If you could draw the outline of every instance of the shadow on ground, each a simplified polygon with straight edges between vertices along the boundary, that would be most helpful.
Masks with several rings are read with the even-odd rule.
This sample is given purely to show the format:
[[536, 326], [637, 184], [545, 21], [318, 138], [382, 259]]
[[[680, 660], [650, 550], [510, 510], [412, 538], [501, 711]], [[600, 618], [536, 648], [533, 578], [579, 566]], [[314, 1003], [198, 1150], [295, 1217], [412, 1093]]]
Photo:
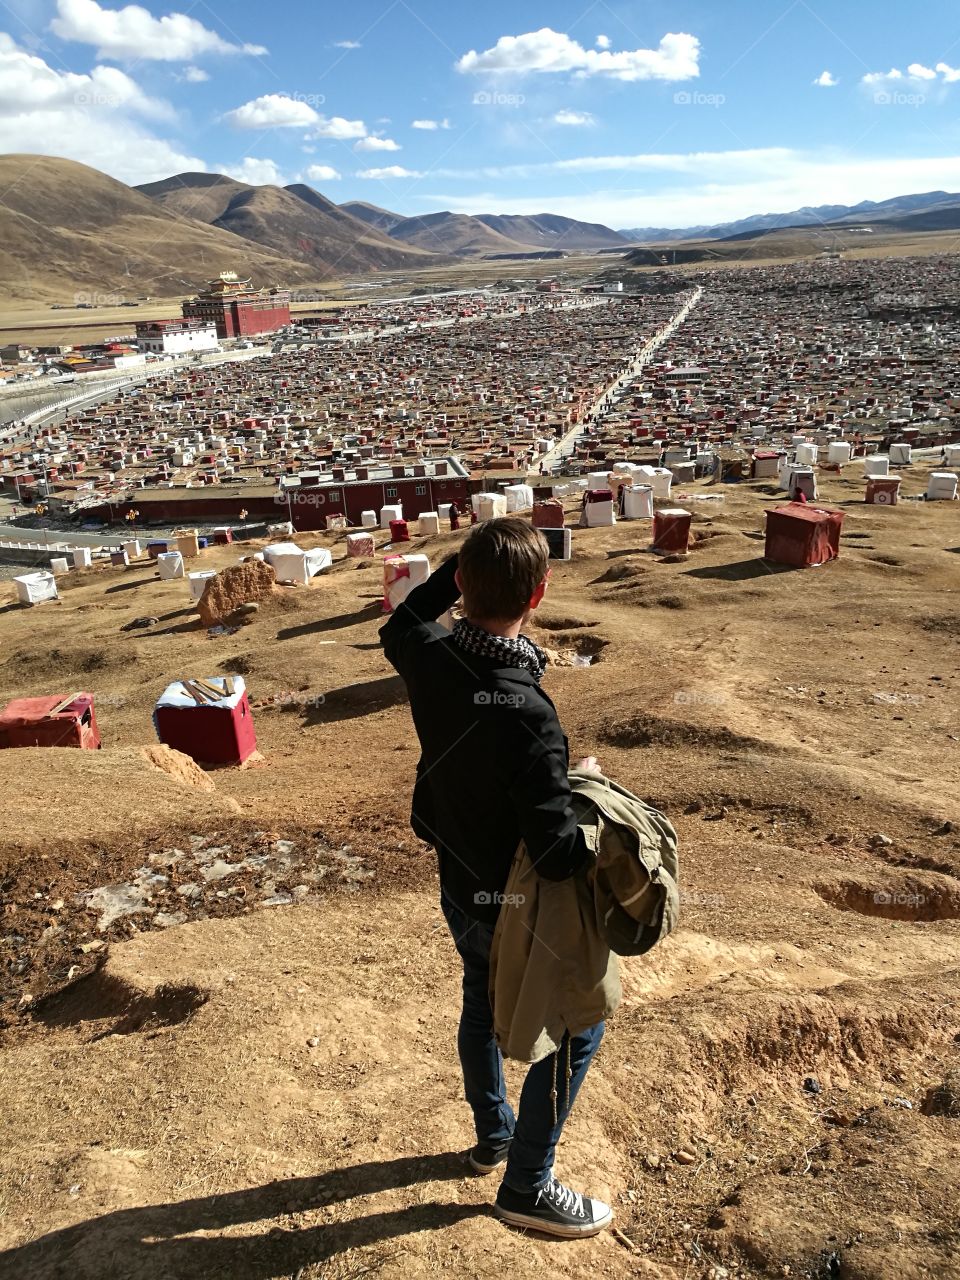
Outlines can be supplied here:
[[[76, 1224], [0, 1254], [0, 1277], [54, 1280], [69, 1276], [71, 1280], [173, 1280], [256, 1280], [297, 1275], [301, 1268], [324, 1262], [345, 1251], [423, 1231], [450, 1226], [463, 1219], [489, 1213], [489, 1206], [439, 1202], [417, 1203], [387, 1212], [362, 1214], [334, 1222], [278, 1225], [277, 1219], [314, 1212], [351, 1199], [425, 1183], [461, 1180], [469, 1175], [463, 1155], [446, 1153], [359, 1164], [312, 1178], [289, 1179], [247, 1189], [185, 1201], [120, 1210]], [[191, 1235], [225, 1231], [243, 1224], [258, 1224], [256, 1234]]]
[[685, 571], [685, 576], [701, 579], [715, 579], [727, 581], [740, 581], [796, 571], [793, 566], [772, 563], [760, 558], [753, 558], [748, 560], [724, 565], [706, 566]]
[[359, 682], [327, 693], [319, 700], [305, 709], [304, 725], [329, 723], [356, 718], [402, 704], [407, 701], [406, 689], [400, 676], [392, 675], [365, 682]]
[[146, 578], [124, 581], [106, 588], [104, 594], [111, 594], [135, 589], [158, 581], [158, 577], [154, 574]]
[[319, 619], [297, 626], [282, 629], [277, 632], [277, 640], [286, 640], [352, 626], [379, 616], [382, 611], [378, 605], [372, 602], [353, 612], [332, 617]]

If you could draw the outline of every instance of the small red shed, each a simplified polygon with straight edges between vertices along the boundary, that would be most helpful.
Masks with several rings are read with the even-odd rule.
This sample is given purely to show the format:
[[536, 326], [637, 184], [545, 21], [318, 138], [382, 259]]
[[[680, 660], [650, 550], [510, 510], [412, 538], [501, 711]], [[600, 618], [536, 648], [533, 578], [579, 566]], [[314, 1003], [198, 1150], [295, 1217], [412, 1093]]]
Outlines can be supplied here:
[[256, 740], [251, 709], [243, 679], [239, 676], [221, 676], [210, 678], [186, 680], [169, 685], [156, 703], [154, 714], [154, 725], [161, 742], [189, 756], [202, 765], [240, 765], [256, 751]]
[[0, 713], [0, 748], [44, 746], [86, 749], [100, 749], [101, 743], [94, 711], [94, 694], [79, 692], [65, 697], [61, 695], [14, 699]]
[[803, 503], [791, 503], [766, 512], [767, 520], [764, 558], [772, 562], [800, 568], [817, 566], [838, 557], [840, 537], [844, 516], [842, 512], [817, 507]]

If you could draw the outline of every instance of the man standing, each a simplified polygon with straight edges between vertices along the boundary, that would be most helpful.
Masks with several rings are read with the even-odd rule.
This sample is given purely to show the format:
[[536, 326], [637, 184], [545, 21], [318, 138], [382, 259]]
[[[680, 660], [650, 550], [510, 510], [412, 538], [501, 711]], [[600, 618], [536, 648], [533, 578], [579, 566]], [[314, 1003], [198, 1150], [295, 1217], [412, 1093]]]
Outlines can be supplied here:
[[[520, 632], [546, 591], [549, 550], [543, 535], [522, 518], [508, 517], [477, 524], [460, 549], [402, 603], [380, 632], [386, 656], [405, 681], [421, 747], [411, 819], [415, 834], [437, 850], [443, 910], [463, 964], [463, 1005], [457, 1041], [467, 1098], [473, 1112], [477, 1139], [468, 1160], [481, 1175], [504, 1169], [494, 1211], [506, 1222], [564, 1237], [593, 1236], [613, 1220], [609, 1206], [565, 1187], [553, 1175], [554, 1154], [564, 1123], [603, 1035], [603, 1022], [565, 1041], [559, 1053], [529, 1068], [516, 1117], [506, 1095], [502, 1056], [495, 1040], [489, 994], [489, 960], [495, 928], [512, 860], [522, 840], [540, 877], [559, 881], [574, 875], [589, 857], [571, 805], [567, 745], [552, 701], [539, 686], [547, 655]], [[436, 621], [463, 593], [463, 614], [451, 633]], [[580, 764], [596, 768], [592, 757]]]

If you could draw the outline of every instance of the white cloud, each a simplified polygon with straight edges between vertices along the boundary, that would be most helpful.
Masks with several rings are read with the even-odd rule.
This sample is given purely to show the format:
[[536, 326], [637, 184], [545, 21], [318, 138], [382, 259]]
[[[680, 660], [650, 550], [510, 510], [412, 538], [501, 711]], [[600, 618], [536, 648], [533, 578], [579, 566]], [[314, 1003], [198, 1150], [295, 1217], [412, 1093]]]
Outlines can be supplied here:
[[379, 168], [375, 168], [358, 171], [355, 176], [361, 179], [377, 180], [417, 178], [424, 175], [397, 165]]
[[149, 98], [131, 78], [117, 68], [97, 66], [88, 74], [61, 72], [49, 66], [43, 59], [20, 48], [9, 35], [0, 32], [0, 112], [13, 114], [18, 111], [75, 107], [121, 109], [159, 118], [173, 116], [169, 104]]
[[328, 118], [320, 116], [315, 127], [311, 131], [309, 137], [314, 138], [331, 139], [341, 141], [363, 138], [367, 135], [367, 128], [363, 121], [359, 120], [352, 121], [337, 116]]
[[680, 153], [647, 153], [592, 156], [588, 155], [559, 160], [498, 166], [487, 166], [470, 169], [437, 169], [432, 172], [437, 176], [465, 179], [492, 178], [497, 180], [540, 178], [552, 174], [616, 172], [666, 173], [684, 176], [714, 173], [721, 181], [725, 174], [735, 175], [739, 172], [748, 172], [757, 166], [768, 163], [774, 166], [792, 153], [787, 149], [772, 147], [735, 151]]
[[182, 79], [189, 83], [201, 83], [209, 81], [209, 74], [204, 70], [195, 66], [187, 66], [182, 74]]
[[170, 105], [147, 97], [133, 79], [114, 67], [96, 67], [88, 74], [63, 72], [50, 67], [42, 58], [26, 52], [8, 35], [0, 32], [0, 151], [60, 156], [79, 161], [132, 184], [154, 180], [187, 170], [206, 170], [204, 160], [180, 152], [175, 144], [151, 134], [136, 124], [135, 115], [161, 120], [172, 116]]
[[905, 72], [893, 67], [887, 72], [872, 72], [864, 75], [860, 81], [863, 86], [888, 85], [911, 80], [914, 84], [929, 83], [937, 81], [941, 84], [949, 84], [960, 80], [960, 69], [956, 69], [944, 62], [937, 63], [934, 69], [921, 63], [915, 62], [908, 65]]
[[813, 82], [814, 86], [825, 87], [835, 87], [839, 82], [829, 70], [824, 70]]
[[402, 149], [400, 145], [390, 138], [369, 135], [357, 141], [354, 147], [354, 151], [374, 151], [395, 152]]
[[281, 93], [264, 95], [226, 113], [223, 118], [236, 128], [258, 130], [269, 128], [302, 127], [313, 125], [319, 122], [321, 118], [313, 107], [308, 102]]
[[872, 72], [864, 75], [860, 82], [862, 88], [871, 94], [876, 105], [899, 104], [918, 106], [929, 103], [942, 105], [948, 101], [952, 85], [960, 80], [960, 70], [941, 60], [932, 68], [923, 63], [915, 62], [908, 64], [905, 71], [895, 67], [886, 72]]
[[[787, 213], [798, 208], [823, 204], [855, 204], [864, 199], [878, 201], [906, 193], [939, 189], [960, 190], [960, 154], [923, 157], [878, 156], [862, 157], [837, 150], [828, 154], [796, 151], [784, 147], [748, 151], [582, 158], [574, 161], [544, 164], [538, 176], [567, 173], [576, 167], [582, 172], [634, 170], [644, 176], [633, 189], [615, 177], [608, 190], [600, 186], [586, 194], [545, 194], [544, 182], [538, 182], [531, 195], [510, 197], [486, 188], [469, 195], [422, 189], [417, 198], [426, 209], [444, 208], [471, 214], [487, 212], [494, 198], [499, 213], [534, 214], [547, 207], [553, 212], [617, 227], [710, 225], [768, 211]], [[503, 176], [478, 170], [472, 177]]]
[[895, 68], [891, 68], [891, 70], [885, 73], [881, 72], [867, 73], [862, 78], [862, 83], [866, 85], [870, 85], [886, 81], [899, 80], [903, 79], [903, 73]]
[[459, 72], [467, 74], [505, 73], [524, 74], [528, 72], [551, 73], [573, 72], [578, 77], [597, 75], [628, 81], [655, 79], [675, 81], [699, 76], [699, 46], [698, 38], [686, 33], [667, 33], [656, 49], [613, 52], [606, 48], [588, 50], [567, 35], [545, 27], [537, 31], [517, 36], [502, 36], [493, 47], [481, 53], [472, 50], [461, 57], [455, 65]]
[[172, 13], [156, 19], [143, 7], [131, 4], [117, 10], [104, 9], [94, 0], [57, 0], [58, 14], [51, 23], [52, 31], [62, 39], [95, 46], [100, 57], [170, 61], [190, 61], [204, 54], [263, 54], [268, 51], [261, 46], [231, 44], [193, 18], [181, 13]]
[[357, 49], [361, 47], [361, 42], [350, 40], [334, 41], [334, 47], [349, 50]]
[[283, 185], [284, 180], [278, 167], [274, 161], [267, 158], [263, 159], [247, 156], [239, 165], [222, 167], [221, 172], [239, 181], [253, 185]]
[[342, 176], [337, 170], [330, 166], [317, 164], [309, 166], [306, 170], [303, 176], [307, 181], [324, 182], [339, 180]]
[[611, 40], [606, 34], [599, 34], [596, 38], [595, 44], [597, 48], [604, 50], [611, 48]]
[[431, 119], [418, 119], [411, 122], [412, 129], [427, 131], [448, 130], [452, 128], [449, 119], [445, 118], [439, 121]]
[[596, 118], [589, 112], [566, 109], [561, 109], [552, 116], [553, 123], [563, 126], [592, 126], [596, 124]]

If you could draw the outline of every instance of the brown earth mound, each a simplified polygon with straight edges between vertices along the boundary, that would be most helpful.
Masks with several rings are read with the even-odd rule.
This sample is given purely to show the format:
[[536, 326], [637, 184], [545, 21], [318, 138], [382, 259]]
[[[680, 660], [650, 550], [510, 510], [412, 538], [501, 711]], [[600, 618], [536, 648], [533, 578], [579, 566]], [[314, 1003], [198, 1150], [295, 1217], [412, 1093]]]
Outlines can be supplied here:
[[157, 769], [185, 784], [209, 792], [216, 791], [215, 783], [192, 758], [163, 744], [152, 744], [142, 748], [143, 757]]
[[273, 568], [261, 560], [251, 559], [225, 569], [209, 581], [199, 601], [197, 610], [204, 627], [211, 627], [227, 618], [243, 604], [260, 602], [270, 597], [274, 593], [276, 578]]
[[20, 817], [15, 828], [9, 828], [0, 850], [0, 871], [8, 850], [19, 856], [29, 849], [53, 853], [69, 844], [110, 840], [122, 835], [129, 838], [170, 825], [171, 820], [201, 820], [236, 813], [235, 803], [216, 793], [214, 785], [187, 756], [158, 745], [86, 751], [67, 748], [19, 748], [0, 751], [0, 793], [16, 798]]

